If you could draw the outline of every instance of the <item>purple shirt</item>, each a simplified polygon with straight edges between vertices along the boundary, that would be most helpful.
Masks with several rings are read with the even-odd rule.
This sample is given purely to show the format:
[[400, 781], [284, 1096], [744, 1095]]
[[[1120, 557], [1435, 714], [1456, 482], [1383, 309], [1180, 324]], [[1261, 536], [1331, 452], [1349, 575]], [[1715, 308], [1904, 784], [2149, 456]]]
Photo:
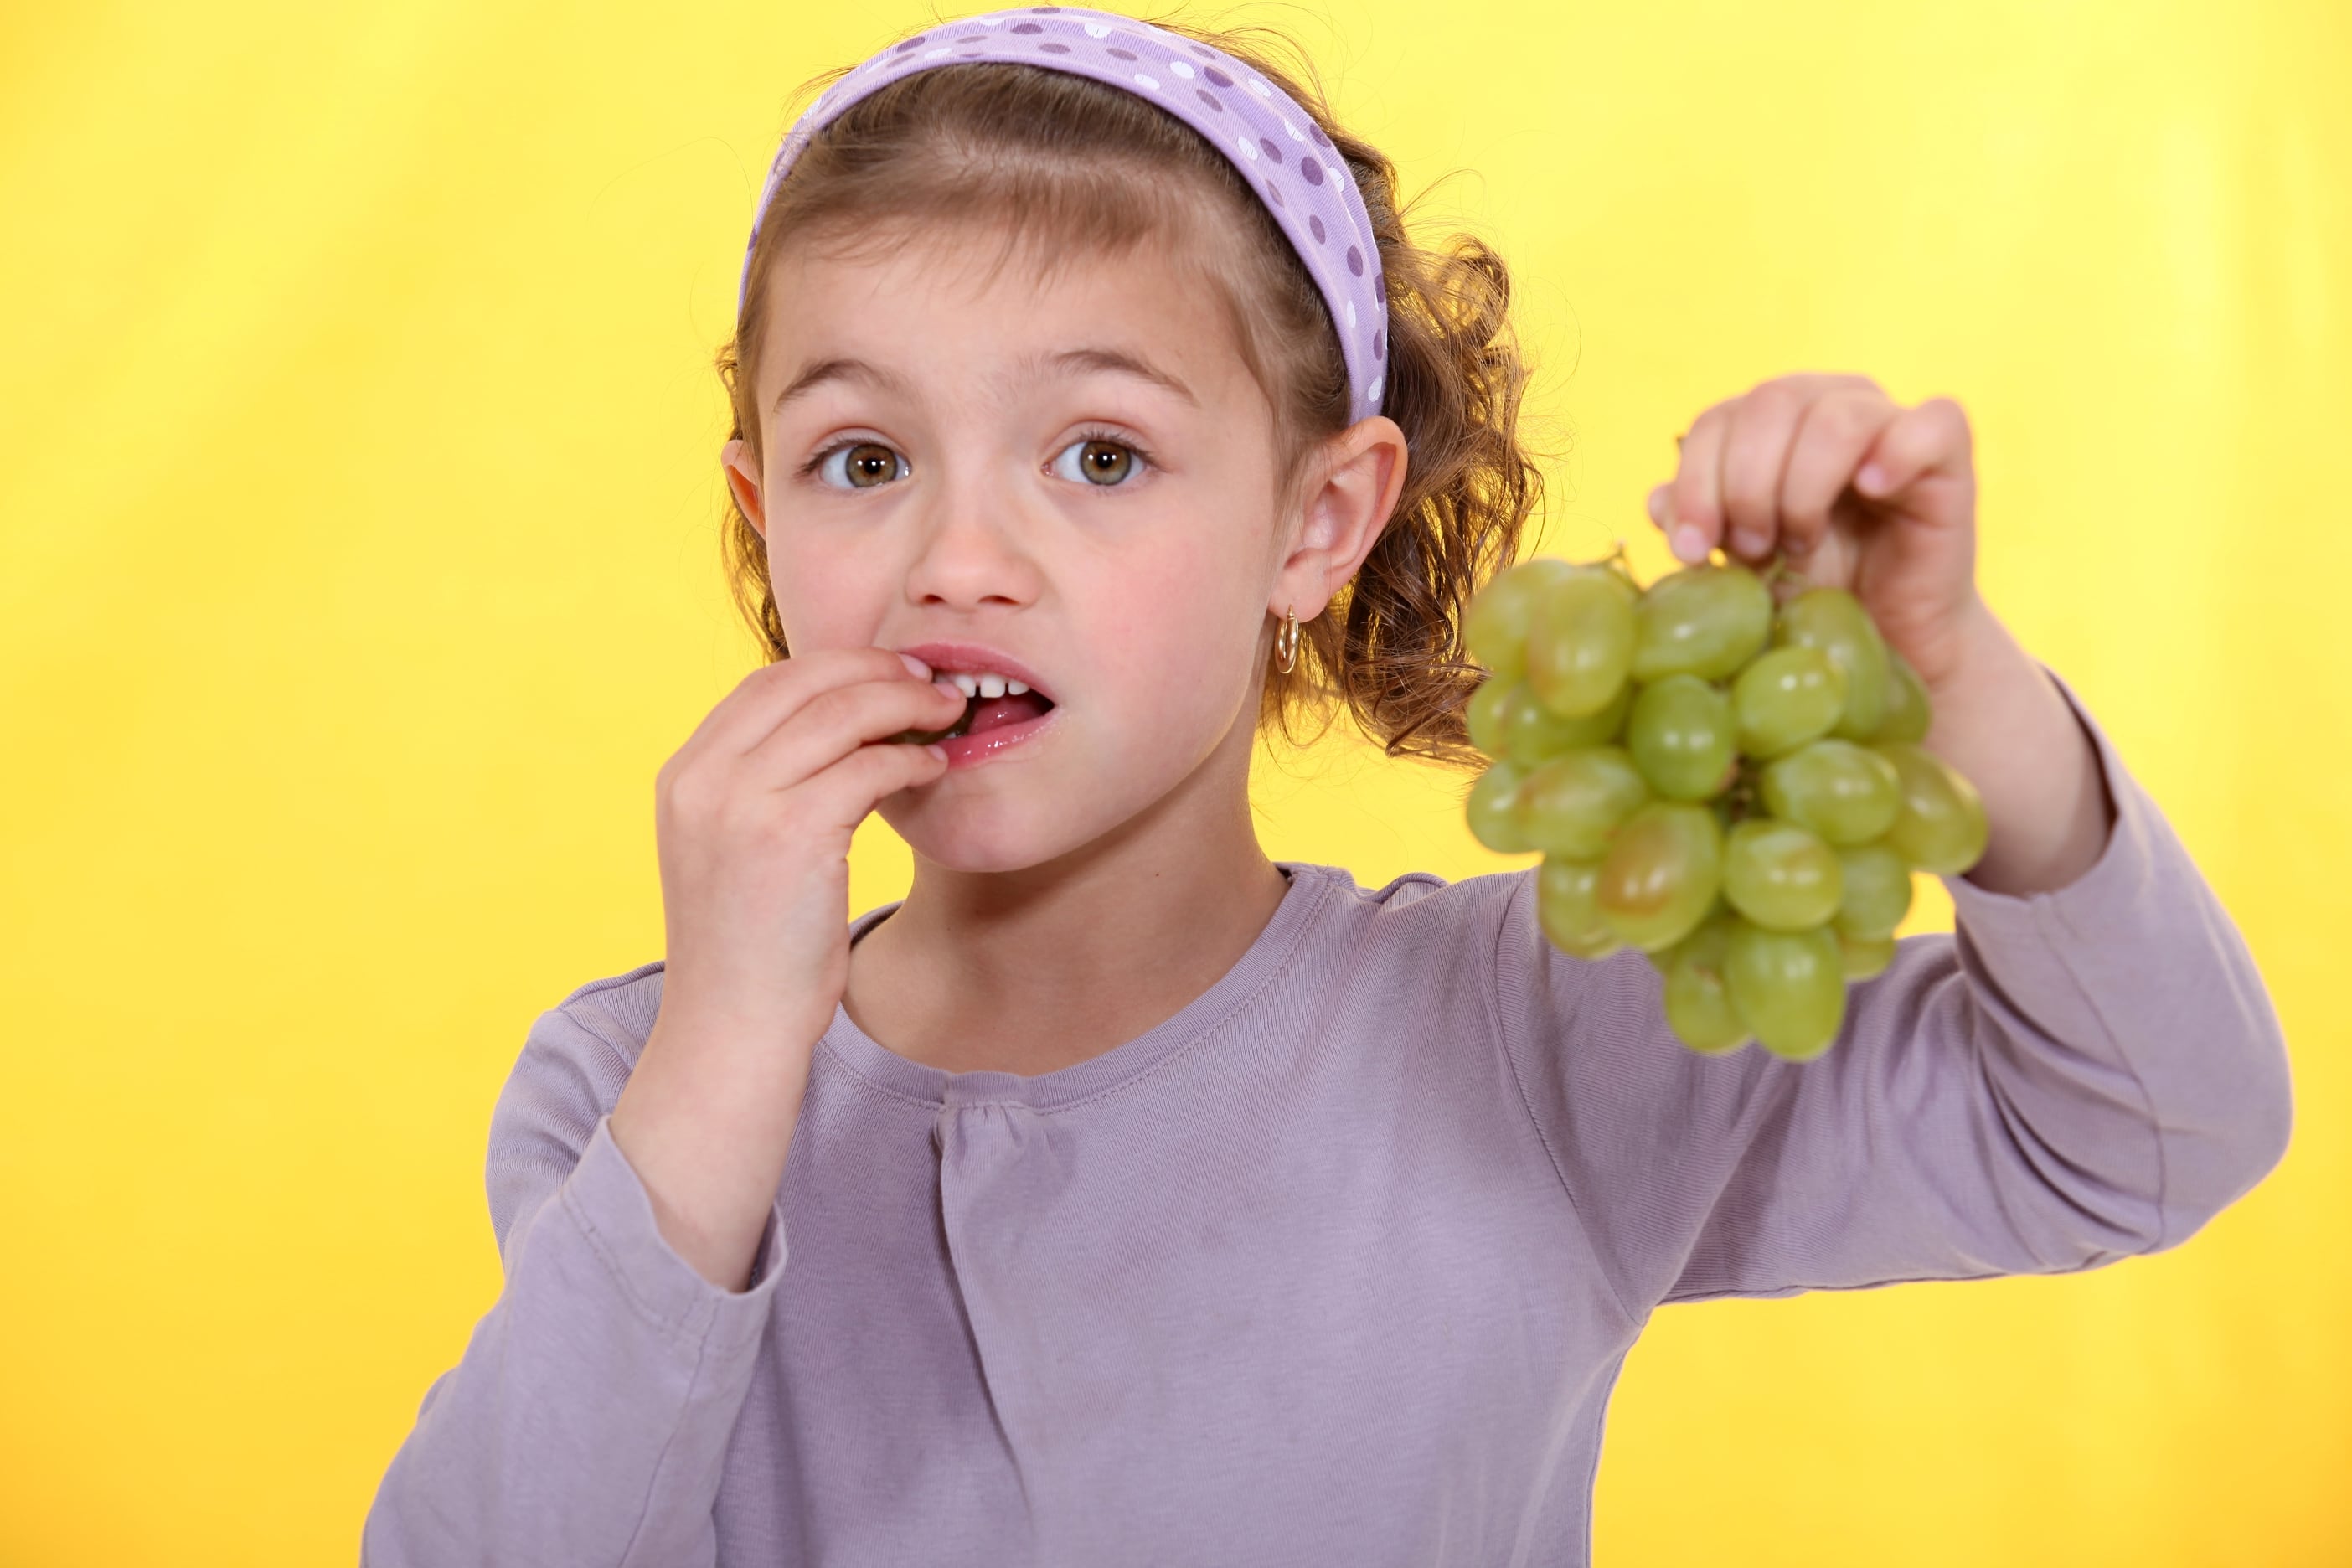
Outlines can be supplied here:
[[1530, 868], [1447, 882], [1415, 873], [1367, 891], [1341, 868], [1296, 862], [1275, 917], [1230, 973], [1162, 1025], [1097, 1058], [1046, 1075], [943, 1071], [893, 1054], [838, 1011], [817, 1050], [782, 1184], [746, 1291], [711, 1286], [670, 1249], [605, 1121], [658, 1011], [660, 963], [583, 985], [535, 1022], [492, 1119], [487, 1185], [506, 1282], [457, 1367], [434, 1383], [365, 1521], [367, 1568], [462, 1564], [830, 1565], [1583, 1564], [1591, 1492], [1607, 1399], [1628, 1349], [1659, 1303], [2086, 1268], [2178, 1245], [2274, 1167], [2292, 1122], [2287, 1058], [2276, 1018], [2242, 938], [2158, 811], [2088, 718], [2117, 819], [2097, 864], [2063, 890], [2014, 899], [1950, 879], [1958, 931], [1905, 939], [1886, 973], [1853, 988], [1841, 1040], [1814, 1063], [1690, 1053], [1665, 1028], [1657, 976], [1639, 953], [1581, 963], [1540, 938]]

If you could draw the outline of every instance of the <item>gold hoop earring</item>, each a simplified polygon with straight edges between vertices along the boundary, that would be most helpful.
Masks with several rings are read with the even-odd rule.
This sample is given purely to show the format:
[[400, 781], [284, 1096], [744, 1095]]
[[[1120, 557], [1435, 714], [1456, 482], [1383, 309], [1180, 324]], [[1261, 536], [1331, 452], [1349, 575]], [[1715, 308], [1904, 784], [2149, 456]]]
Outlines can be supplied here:
[[1276, 668], [1280, 673], [1288, 674], [1295, 668], [1299, 637], [1299, 630], [1294, 606], [1286, 606], [1285, 624], [1277, 629], [1276, 639]]

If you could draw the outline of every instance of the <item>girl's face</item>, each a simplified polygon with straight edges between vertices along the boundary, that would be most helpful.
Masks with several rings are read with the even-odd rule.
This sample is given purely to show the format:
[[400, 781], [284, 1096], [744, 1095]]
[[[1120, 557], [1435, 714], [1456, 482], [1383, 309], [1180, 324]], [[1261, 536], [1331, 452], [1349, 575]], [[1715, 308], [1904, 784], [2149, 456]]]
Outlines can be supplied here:
[[1019, 676], [1035, 693], [989, 716], [1015, 721], [950, 744], [954, 764], [938, 781], [882, 801], [882, 816], [926, 858], [960, 870], [1017, 870], [1084, 846], [1185, 787], [1244, 787], [1273, 612], [1312, 617], [1368, 552], [1403, 479], [1403, 437], [1390, 420], [1370, 419], [1315, 449], [1302, 501], [1277, 461], [1270, 405], [1242, 359], [1217, 291], [1154, 244], [1103, 259], [1069, 258], [1045, 278], [983, 237], [937, 231], [877, 258], [836, 259], [799, 247], [783, 253], [765, 281], [772, 315], [754, 383], [764, 425], [758, 472], [745, 442], [730, 442], [722, 457], [744, 513], [763, 533], [780, 621], [793, 650], [873, 646], [913, 652], [940, 670]]

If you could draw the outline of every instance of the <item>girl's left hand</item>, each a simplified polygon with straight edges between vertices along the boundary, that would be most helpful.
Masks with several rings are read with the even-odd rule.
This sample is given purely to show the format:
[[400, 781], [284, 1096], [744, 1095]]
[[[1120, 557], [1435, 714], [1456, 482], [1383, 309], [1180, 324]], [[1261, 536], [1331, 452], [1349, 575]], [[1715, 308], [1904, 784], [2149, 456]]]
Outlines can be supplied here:
[[1681, 439], [1678, 473], [1649, 496], [1649, 510], [1679, 560], [1697, 563], [1717, 545], [1744, 563], [1759, 567], [1778, 552], [1810, 584], [1847, 588], [1860, 598], [1885, 636], [1934, 691], [1958, 672], [1966, 647], [1988, 617], [1974, 580], [1976, 490], [1969, 427], [1957, 402], [1942, 396], [1904, 408], [1866, 376], [1801, 374], [1779, 377], [1706, 409]]

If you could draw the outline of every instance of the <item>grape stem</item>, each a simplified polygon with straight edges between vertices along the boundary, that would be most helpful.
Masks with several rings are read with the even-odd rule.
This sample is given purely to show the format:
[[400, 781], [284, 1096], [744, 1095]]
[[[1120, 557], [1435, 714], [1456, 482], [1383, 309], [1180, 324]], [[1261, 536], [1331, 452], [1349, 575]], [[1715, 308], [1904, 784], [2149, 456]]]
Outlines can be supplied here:
[[1589, 567], [1613, 570], [1638, 594], [1643, 586], [1633, 575], [1629, 563], [1629, 549], [1624, 538], [1619, 535], [1613, 542], [1613, 547], [1608, 554], [1580, 564]]
[[1718, 798], [1725, 813], [1727, 829], [1758, 812], [1760, 773], [1744, 756], [1738, 765], [1734, 781]]

